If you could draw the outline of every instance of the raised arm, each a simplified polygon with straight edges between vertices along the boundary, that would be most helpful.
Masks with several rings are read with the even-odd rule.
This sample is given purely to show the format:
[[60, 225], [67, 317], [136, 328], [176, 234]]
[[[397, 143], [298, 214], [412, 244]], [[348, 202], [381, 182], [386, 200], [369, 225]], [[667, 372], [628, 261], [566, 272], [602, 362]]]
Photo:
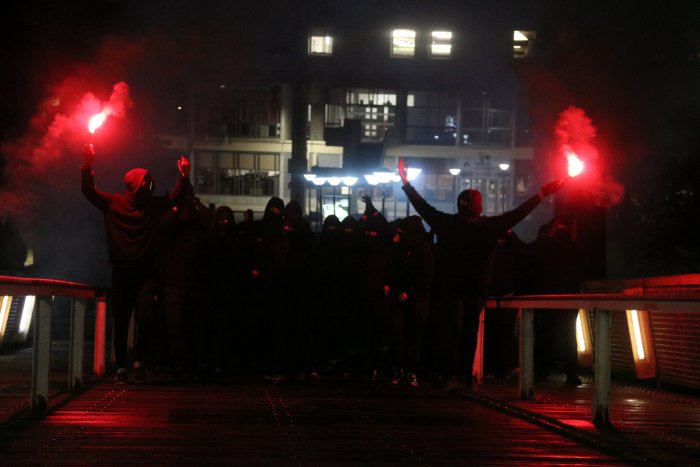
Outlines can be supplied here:
[[428, 203], [422, 197], [410, 183], [407, 176], [407, 167], [404, 163], [403, 159], [400, 159], [398, 165], [399, 175], [402, 181], [402, 189], [406, 194], [410, 202], [418, 213], [429, 225], [435, 229], [438, 228], [445, 218], [450, 217], [450, 215], [436, 209]]
[[81, 190], [84, 196], [94, 205], [99, 209], [105, 211], [109, 203], [109, 195], [101, 192], [95, 188], [94, 174], [92, 166], [95, 156], [94, 146], [92, 144], [84, 145], [83, 154], [83, 163], [81, 166]]
[[193, 190], [193, 188], [190, 179], [191, 165], [188, 159], [183, 155], [178, 159], [177, 164], [180, 175], [174, 189], [170, 194], [170, 199], [178, 206], [182, 204], [186, 198]]
[[504, 232], [509, 230], [525, 218], [531, 212], [547, 197], [557, 192], [563, 185], [563, 181], [557, 180], [548, 183], [542, 186], [538, 192], [530, 198], [514, 209], [499, 216], [492, 217], [495, 228]]

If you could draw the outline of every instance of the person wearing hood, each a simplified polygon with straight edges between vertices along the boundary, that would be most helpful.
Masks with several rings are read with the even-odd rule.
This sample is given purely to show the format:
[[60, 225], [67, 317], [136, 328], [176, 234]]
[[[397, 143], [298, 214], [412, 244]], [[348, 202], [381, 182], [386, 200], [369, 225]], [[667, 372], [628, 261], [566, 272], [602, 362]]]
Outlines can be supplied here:
[[281, 280], [277, 289], [282, 300], [281, 305], [273, 310], [276, 333], [279, 337], [276, 341], [275, 363], [288, 383], [302, 383], [306, 381], [306, 373], [309, 369], [309, 347], [311, 335], [310, 328], [312, 313], [312, 291], [308, 286], [309, 272], [315, 269], [315, 258], [316, 238], [312, 231], [309, 223], [303, 216], [302, 208], [297, 201], [291, 200], [285, 205], [283, 213], [283, 227]]
[[360, 252], [362, 284], [360, 289], [360, 301], [357, 310], [357, 318], [359, 322], [358, 333], [362, 347], [365, 362], [362, 371], [370, 374], [370, 379], [375, 380], [386, 372], [389, 329], [389, 310], [387, 298], [384, 293], [384, 286], [387, 281], [387, 272], [391, 251], [391, 232], [389, 228], [389, 223], [382, 213], [374, 206], [370, 195], [363, 195], [362, 200], [365, 204], [365, 210], [358, 222], [361, 234], [361, 247]]
[[317, 299], [312, 302], [311, 338], [309, 355], [310, 379], [317, 379], [331, 368], [331, 361], [338, 360], [340, 353], [340, 344], [338, 338], [342, 329], [339, 319], [339, 313], [338, 308], [335, 304], [344, 291], [344, 284], [336, 278], [344, 270], [341, 258], [343, 251], [340, 241], [341, 229], [340, 219], [335, 215], [329, 215], [323, 220], [322, 227], [315, 249], [314, 267], [312, 271], [312, 289], [316, 291]]
[[158, 239], [158, 251], [157, 266], [159, 278], [160, 303], [164, 317], [169, 351], [168, 358], [175, 380], [197, 373], [198, 379], [208, 376], [209, 365], [214, 363], [216, 356], [212, 350], [213, 345], [217, 342], [217, 333], [208, 328], [209, 310], [214, 307], [207, 303], [212, 294], [207, 292], [212, 280], [209, 274], [213, 267], [206, 257], [213, 215], [210, 209], [194, 196], [190, 185], [179, 209], [172, 209], [163, 216]]
[[270, 377], [275, 382], [281, 381], [281, 375], [274, 373], [279, 369], [273, 368], [276, 347], [279, 340], [275, 334], [277, 329], [275, 318], [282, 301], [281, 290], [284, 279], [282, 275], [284, 264], [284, 250], [283, 223], [284, 201], [277, 197], [271, 197], [267, 203], [262, 218], [254, 221], [245, 241], [248, 267], [248, 277], [252, 300], [248, 312], [253, 324], [248, 343], [252, 347], [251, 354], [257, 357], [258, 361], [253, 363], [259, 370], [269, 372], [266, 376]]
[[[118, 383], [127, 383], [127, 344], [129, 323], [133, 312], [146, 285], [154, 281], [155, 274], [154, 243], [162, 217], [171, 209], [175, 209], [189, 186], [190, 162], [182, 155], [177, 163], [180, 176], [174, 189], [169, 196], [153, 196], [155, 185], [151, 172], [143, 168], [133, 168], [124, 175], [124, 193], [106, 193], [96, 188], [93, 167], [95, 152], [92, 145], [86, 145], [83, 151], [83, 163], [81, 167], [81, 186], [83, 195], [103, 213], [109, 260], [112, 268], [111, 285], [111, 312], [114, 319], [114, 342]], [[137, 338], [135, 353], [135, 364], [139, 369], [136, 374], [143, 372], [139, 362], [140, 345]]]
[[418, 376], [422, 353], [421, 348], [430, 310], [430, 291], [434, 274], [434, 265], [433, 246], [428, 239], [420, 216], [413, 215], [400, 220], [391, 241], [393, 245], [390, 262], [388, 280], [383, 290], [390, 303], [390, 348], [392, 368], [391, 383], [395, 385], [402, 382], [412, 387], [418, 387]]
[[545, 197], [557, 192], [562, 186], [562, 181], [553, 181], [542, 186], [539, 192], [511, 211], [495, 216], [483, 216], [482, 195], [478, 190], [468, 189], [461, 192], [457, 198], [458, 212], [454, 214], [442, 213], [424, 200], [408, 180], [402, 159], [399, 163], [399, 172], [403, 184], [402, 188], [418, 213], [432, 229], [436, 236], [436, 273], [437, 291], [443, 304], [441, 308], [445, 314], [447, 348], [443, 370], [448, 376], [447, 389], [451, 391], [458, 390], [461, 384], [470, 391], [472, 382], [472, 369], [476, 346], [479, 316], [485, 302], [486, 289], [492, 280], [492, 268], [498, 239], [504, 237], [509, 230], [521, 221], [540, 204]]

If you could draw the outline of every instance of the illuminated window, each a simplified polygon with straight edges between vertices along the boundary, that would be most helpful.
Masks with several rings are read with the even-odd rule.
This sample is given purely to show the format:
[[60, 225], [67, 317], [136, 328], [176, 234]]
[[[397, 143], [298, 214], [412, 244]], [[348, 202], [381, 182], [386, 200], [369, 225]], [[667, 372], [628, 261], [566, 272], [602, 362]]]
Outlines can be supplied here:
[[415, 54], [416, 38], [416, 34], [415, 30], [400, 29], [392, 30], [391, 55], [393, 57], [413, 57]]
[[434, 58], [447, 58], [451, 56], [452, 38], [452, 31], [432, 31], [431, 38], [430, 55]]
[[332, 55], [333, 51], [333, 38], [329, 35], [311, 35], [309, 38], [309, 55]]
[[386, 131], [394, 126], [397, 97], [396, 93], [390, 90], [364, 89], [349, 89], [346, 94], [345, 101], [345, 118], [356, 120], [360, 120], [363, 129], [362, 136], [362, 141], [380, 141], [384, 138]]
[[536, 35], [535, 31], [527, 31], [515, 30], [513, 33], [513, 58], [524, 58], [528, 56], [531, 51], [531, 47], [535, 39]]

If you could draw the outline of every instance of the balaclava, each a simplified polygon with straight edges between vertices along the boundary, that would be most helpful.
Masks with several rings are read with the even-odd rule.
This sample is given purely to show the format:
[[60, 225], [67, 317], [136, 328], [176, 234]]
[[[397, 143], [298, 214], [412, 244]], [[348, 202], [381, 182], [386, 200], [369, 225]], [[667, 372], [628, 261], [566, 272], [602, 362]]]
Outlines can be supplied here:
[[468, 189], [461, 192], [458, 197], [458, 214], [469, 217], [478, 217], [483, 213], [482, 196], [478, 190], [472, 189]]

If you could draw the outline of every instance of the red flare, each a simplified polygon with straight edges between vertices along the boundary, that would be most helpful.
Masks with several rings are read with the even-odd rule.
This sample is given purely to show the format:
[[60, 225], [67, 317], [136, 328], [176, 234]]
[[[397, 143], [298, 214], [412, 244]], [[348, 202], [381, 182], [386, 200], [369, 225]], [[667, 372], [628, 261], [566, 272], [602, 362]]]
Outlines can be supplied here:
[[568, 152], [566, 155], [568, 163], [568, 167], [567, 168], [569, 176], [573, 178], [579, 175], [584, 169], [584, 163], [578, 156], [578, 155], [572, 152]]
[[103, 124], [107, 117], [107, 112], [103, 111], [103, 112], [96, 114], [90, 118], [88, 126], [88, 131], [92, 134]]

